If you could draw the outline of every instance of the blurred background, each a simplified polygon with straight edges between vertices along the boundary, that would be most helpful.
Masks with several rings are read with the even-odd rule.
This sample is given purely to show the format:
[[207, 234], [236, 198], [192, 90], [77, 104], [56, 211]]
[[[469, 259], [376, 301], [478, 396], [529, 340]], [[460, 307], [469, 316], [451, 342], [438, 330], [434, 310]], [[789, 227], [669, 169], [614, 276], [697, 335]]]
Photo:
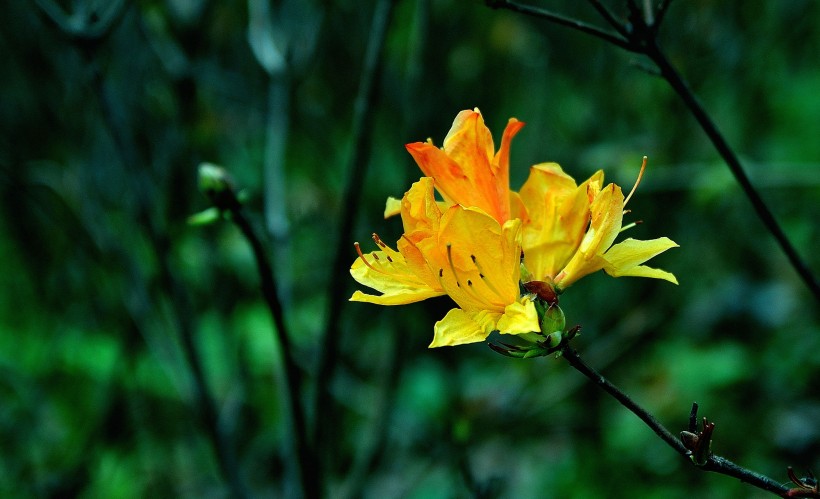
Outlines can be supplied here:
[[[650, 168], [630, 205], [636, 239], [668, 236], [681, 245], [651, 262], [676, 274], [681, 284], [595, 275], [582, 279], [561, 297], [569, 323], [584, 326], [574, 344], [581, 354], [676, 433], [686, 428], [693, 400], [715, 424], [714, 452], [786, 483], [785, 466], [820, 472], [820, 328], [817, 302], [799, 279], [702, 131], [666, 82], [637, 68], [643, 59], [574, 31], [472, 1], [156, 1], [39, 0], [6, 3], [0, 25], [0, 260], [0, 495], [7, 497], [229, 497], [243, 489], [250, 497], [296, 495], [289, 428], [282, 400], [280, 356], [249, 244], [229, 221], [195, 228], [186, 219], [210, 205], [197, 190], [197, 167], [203, 160], [225, 166], [247, 196], [248, 212], [269, 243], [295, 355], [304, 375], [301, 398], [315, 432], [328, 497], [765, 497], [762, 493], [726, 476], [698, 472], [628, 412], [559, 359], [513, 360], [496, 355], [483, 344], [428, 350], [433, 325], [452, 305], [446, 297], [399, 308], [346, 302], [356, 286], [347, 273], [357, 240], [367, 249], [372, 231], [391, 244], [402, 234], [399, 219], [381, 219], [386, 196], [400, 196], [421, 174], [403, 144], [429, 138], [440, 144], [458, 111], [479, 106], [497, 141], [511, 115], [527, 123], [512, 148], [512, 188], [518, 188], [535, 162], [557, 161], [580, 182], [598, 169], [628, 190], [647, 154]], [[660, 42], [742, 159], [753, 182], [810, 268], [820, 274], [820, 2], [674, 1], [661, 31]], [[604, 26], [587, 2], [540, 2], [561, 13]], [[626, 14], [624, 2], [607, 2], [618, 15]]]

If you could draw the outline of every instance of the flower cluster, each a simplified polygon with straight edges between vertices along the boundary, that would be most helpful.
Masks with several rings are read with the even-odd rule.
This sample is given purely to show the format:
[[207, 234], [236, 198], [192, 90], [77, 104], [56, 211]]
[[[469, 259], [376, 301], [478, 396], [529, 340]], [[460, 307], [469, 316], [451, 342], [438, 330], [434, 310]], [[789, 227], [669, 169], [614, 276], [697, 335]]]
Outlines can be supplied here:
[[[616, 237], [623, 229], [624, 208], [628, 199], [617, 184], [604, 185], [604, 175], [601, 170], [579, 185], [554, 162], [532, 166], [529, 177], [518, 192], [509, 190], [509, 160], [511, 140], [525, 124], [513, 118], [508, 121], [498, 151], [478, 109], [459, 112], [440, 149], [429, 141], [405, 146], [425, 175], [409, 189], [401, 200], [389, 198], [384, 217], [400, 214], [404, 230], [395, 250], [373, 234], [378, 250], [365, 255], [356, 243], [359, 258], [352, 265], [351, 274], [358, 282], [382, 293], [374, 295], [356, 291], [350, 300], [386, 305], [406, 304], [448, 294], [458, 306], [435, 324], [431, 348], [484, 341], [491, 332], [518, 335], [553, 333], [542, 331], [544, 304], [556, 303], [558, 294], [583, 276], [601, 270], [612, 276], [636, 276], [662, 279], [678, 283], [671, 273], [642, 265], [650, 258], [677, 245], [666, 237], [650, 240], [626, 239], [614, 245]], [[443, 201], [435, 200], [437, 191]]]

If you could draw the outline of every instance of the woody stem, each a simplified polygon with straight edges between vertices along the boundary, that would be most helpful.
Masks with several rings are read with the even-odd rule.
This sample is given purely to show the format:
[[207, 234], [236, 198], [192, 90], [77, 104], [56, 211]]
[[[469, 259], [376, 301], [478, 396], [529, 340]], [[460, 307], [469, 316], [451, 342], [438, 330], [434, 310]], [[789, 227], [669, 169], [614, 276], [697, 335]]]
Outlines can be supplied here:
[[[610, 395], [639, 418], [665, 442], [677, 452], [688, 459], [690, 452], [679, 439], [675, 436], [654, 417], [620, 389], [597, 371], [583, 361], [577, 352], [566, 343], [560, 350], [562, 356], [574, 368]], [[698, 466], [699, 469], [734, 477], [756, 487], [782, 497], [786, 497], [788, 489], [774, 480], [762, 474], [742, 467], [725, 458], [712, 454], [703, 466]]]

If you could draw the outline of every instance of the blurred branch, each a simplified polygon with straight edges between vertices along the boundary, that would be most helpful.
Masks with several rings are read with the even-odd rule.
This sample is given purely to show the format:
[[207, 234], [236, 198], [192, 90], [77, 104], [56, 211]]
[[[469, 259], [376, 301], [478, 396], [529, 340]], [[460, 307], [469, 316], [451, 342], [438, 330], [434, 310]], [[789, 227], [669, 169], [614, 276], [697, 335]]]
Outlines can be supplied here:
[[214, 446], [220, 470], [230, 486], [233, 495], [238, 498], [249, 497], [240, 475], [237, 460], [229, 438], [220, 424], [217, 405], [206, 381], [203, 367], [193, 338], [195, 327], [193, 321], [193, 314], [187, 294], [173, 271], [169, 258], [171, 242], [166, 233], [158, 228], [150, 209], [152, 196], [148, 193], [148, 179], [136, 166], [137, 162], [136, 149], [126, 137], [123, 127], [114, 117], [119, 115], [113, 109], [113, 101], [107, 93], [103, 76], [97, 67], [94, 71], [94, 81], [104, 120], [124, 164], [126, 165], [137, 200], [137, 217], [148, 236], [159, 266], [159, 276], [164, 288], [168, 291], [184, 355], [194, 380], [194, 401], [206, 431]]
[[74, 2], [77, 7], [76, 11], [70, 14], [63, 10], [61, 6], [52, 0], [35, 0], [36, 4], [45, 15], [64, 33], [76, 41], [83, 40], [91, 41], [99, 39], [107, 35], [115, 22], [120, 19], [127, 6], [126, 0], [115, 0], [100, 2]]
[[332, 420], [333, 403], [329, 387], [338, 358], [338, 350], [341, 333], [339, 323], [343, 306], [346, 302], [345, 294], [348, 277], [347, 269], [350, 264], [352, 251], [342, 240], [353, 231], [354, 220], [359, 208], [361, 186], [366, 173], [370, 146], [373, 115], [372, 109], [375, 98], [375, 83], [381, 72], [382, 49], [396, 0], [380, 0], [375, 7], [361, 78], [355, 103], [350, 143], [351, 147], [348, 163], [348, 176], [341, 205], [339, 240], [331, 272], [326, 329], [324, 333], [318, 366], [314, 410], [313, 441], [318, 446], [329, 441], [326, 437], [333, 429], [333, 425], [327, 423]]
[[269, 259], [268, 253], [256, 230], [245, 214], [232, 183], [223, 169], [210, 165], [201, 165], [200, 170], [200, 187], [220, 211], [227, 214], [229, 218], [239, 229], [250, 245], [256, 262], [260, 279], [260, 288], [274, 322], [274, 339], [279, 345], [284, 369], [281, 375], [286, 395], [286, 402], [292, 426], [293, 442], [297, 459], [297, 473], [304, 497], [312, 499], [321, 497], [322, 480], [316, 461], [316, 457], [308, 442], [306, 420], [303, 408], [299, 398], [302, 385], [302, 374], [294, 359], [294, 353], [289, 334], [284, 318], [284, 312], [277, 290], [276, 275]]
[[[585, 363], [574, 349], [565, 343], [560, 352], [562, 357], [573, 367], [614, 398], [621, 404], [637, 416], [665, 442], [677, 452], [683, 456], [690, 459], [702, 470], [734, 477], [744, 482], [782, 497], [787, 497], [788, 489], [771, 478], [751, 470], [742, 467], [725, 458], [711, 453], [708, 447], [711, 443], [711, 429], [705, 437], [706, 445], [702, 462], [697, 462], [694, 458], [693, 449], [688, 448], [679, 438], [675, 436], [653, 416], [597, 371]], [[690, 417], [690, 431], [691, 422], [694, 418]]]
[[578, 20], [561, 15], [548, 10], [517, 3], [506, 0], [486, 0], [487, 5], [492, 8], [497, 9], [501, 8], [547, 20], [554, 23], [572, 28], [590, 35], [597, 37], [622, 48], [629, 49], [628, 43], [623, 39], [613, 34]]
[[627, 1], [630, 12], [628, 21], [620, 22], [596, 0], [588, 0], [604, 19], [616, 29], [620, 36], [605, 32], [576, 20], [509, 0], [486, 0], [488, 7], [502, 8], [539, 18], [595, 36], [628, 51], [647, 56], [657, 67], [661, 75], [684, 102], [727, 165], [763, 223], [776, 240], [794, 268], [816, 299], [820, 303], [820, 285], [809, 268], [797, 252], [760, 195], [751, 183], [737, 156], [681, 75], [660, 47], [657, 38], [661, 23], [665, 18], [671, 0], [663, 0], [654, 15], [643, 13], [634, 0]]
[[195, 326], [189, 300], [184, 288], [174, 273], [169, 258], [171, 242], [166, 231], [161, 228], [152, 213], [154, 195], [151, 191], [152, 184], [145, 171], [138, 166], [145, 163], [139, 158], [138, 149], [122, 120], [122, 110], [117, 108], [117, 100], [112, 98], [106, 85], [105, 78], [94, 56], [95, 50], [111, 30], [116, 20], [120, 18], [126, 4], [121, 0], [108, 3], [107, 8], [99, 11], [94, 7], [88, 9], [88, 4], [80, 3], [76, 12], [70, 16], [50, 0], [38, 0], [37, 5], [72, 42], [88, 60], [92, 73], [92, 87], [98, 102], [103, 122], [109, 133], [115, 149], [123, 166], [136, 201], [136, 216], [138, 225], [144, 229], [158, 263], [159, 278], [169, 296], [184, 356], [193, 378], [193, 396], [198, 415], [214, 448], [220, 470], [235, 497], [242, 498], [249, 496], [241, 479], [236, 458], [228, 436], [220, 425], [217, 405], [207, 383], [201, 361], [197, 352], [193, 337]]
[[335, 495], [340, 498], [355, 498], [362, 497], [369, 476], [383, 456], [391, 422], [391, 413], [394, 406], [399, 376], [405, 364], [404, 346], [409, 335], [400, 330], [397, 334], [390, 336], [391, 346], [389, 355], [384, 356], [387, 362], [383, 369], [381, 374], [376, 377], [381, 383], [381, 389], [377, 400], [374, 404], [369, 442], [362, 446], [363, 450], [356, 456], [356, 460], [346, 478], [345, 482]]
[[275, 269], [278, 275], [279, 296], [285, 306], [290, 302], [292, 282], [290, 271], [290, 224], [287, 216], [286, 179], [286, 153], [290, 124], [291, 85], [294, 71], [313, 56], [322, 15], [313, 11], [310, 2], [284, 2], [274, 8], [270, 0], [248, 0], [248, 21], [247, 40], [258, 65], [268, 74], [268, 103], [263, 167], [264, 211], [265, 226], [273, 245]]

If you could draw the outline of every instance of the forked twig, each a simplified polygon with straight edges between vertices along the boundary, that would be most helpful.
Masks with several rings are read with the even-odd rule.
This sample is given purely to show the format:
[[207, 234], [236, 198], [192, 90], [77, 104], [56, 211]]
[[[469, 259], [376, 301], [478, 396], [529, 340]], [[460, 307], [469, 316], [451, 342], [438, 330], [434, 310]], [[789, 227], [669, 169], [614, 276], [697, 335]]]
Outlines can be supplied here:
[[[586, 364], [575, 350], [566, 343], [560, 351], [562, 357], [568, 361], [570, 365], [591, 380], [639, 418], [664, 441], [677, 452], [683, 456], [691, 459], [693, 455], [693, 450], [683, 443], [683, 439], [675, 436], [652, 415], [621, 390], [593, 368]], [[787, 497], [788, 489], [774, 480], [764, 475], [738, 465], [727, 459], [711, 453], [708, 447], [709, 442], [700, 442], [701, 445], [708, 445], [704, 449], [702, 463], [692, 459], [699, 469], [734, 477], [744, 482], [782, 497]], [[693, 409], [694, 416], [690, 414], [690, 431], [696, 418], [696, 405]], [[711, 439], [711, 432], [715, 424], [706, 422], [704, 426], [711, 425], [705, 438]], [[707, 433], [705, 428], [703, 434]]]
[[628, 21], [618, 22], [614, 15], [596, 0], [587, 0], [619, 34], [613, 34], [582, 22], [547, 10], [526, 5], [510, 0], [486, 0], [487, 5], [493, 8], [503, 8], [553, 22], [599, 38], [630, 52], [645, 55], [657, 66], [661, 77], [665, 79], [686, 105], [727, 165], [763, 223], [776, 240], [789, 261], [816, 299], [820, 303], [820, 285], [807, 265], [800, 256], [749, 179], [738, 157], [696, 97], [685, 80], [660, 47], [657, 38], [660, 27], [667, 14], [671, 0], [663, 0], [653, 16], [644, 16], [634, 0], [627, 1], [630, 12]]

